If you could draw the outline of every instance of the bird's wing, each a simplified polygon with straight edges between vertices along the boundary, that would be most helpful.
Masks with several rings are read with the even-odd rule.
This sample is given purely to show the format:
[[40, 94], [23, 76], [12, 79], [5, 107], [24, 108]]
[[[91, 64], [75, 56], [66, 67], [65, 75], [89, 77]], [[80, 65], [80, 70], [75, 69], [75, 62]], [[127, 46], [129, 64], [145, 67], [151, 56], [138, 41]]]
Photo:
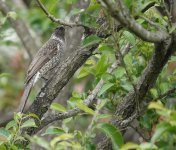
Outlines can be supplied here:
[[42, 46], [34, 57], [28, 69], [26, 81], [25, 83], [28, 84], [31, 79], [43, 66], [46, 63], [55, 55], [57, 54], [57, 47], [58, 41], [54, 39], [51, 39], [49, 40]]

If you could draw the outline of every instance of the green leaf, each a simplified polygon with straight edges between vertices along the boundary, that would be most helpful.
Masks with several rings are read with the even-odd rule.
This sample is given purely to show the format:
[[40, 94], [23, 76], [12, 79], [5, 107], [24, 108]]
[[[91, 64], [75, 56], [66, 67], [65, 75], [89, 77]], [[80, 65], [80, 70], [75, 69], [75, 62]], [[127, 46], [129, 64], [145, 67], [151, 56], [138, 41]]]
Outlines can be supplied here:
[[170, 28], [169, 29], [169, 34], [170, 34], [176, 30], [176, 26], [174, 25]]
[[152, 88], [151, 90], [150, 88], [150, 91], [153, 97], [156, 98], [158, 95], [158, 93], [156, 89]]
[[62, 141], [66, 141], [75, 137], [71, 134], [64, 133], [66, 134], [63, 134], [59, 136], [54, 138], [50, 143], [50, 144], [53, 148], [57, 142]]
[[66, 3], [70, 5], [76, 4], [77, 0], [65, 0], [65, 4]]
[[80, 20], [82, 24], [89, 27], [93, 27], [93, 28], [97, 27], [96, 18], [90, 14], [86, 13], [87, 12], [82, 12], [80, 15]]
[[98, 36], [94, 35], [90, 35], [92, 36], [89, 36], [83, 40], [82, 45], [86, 47], [100, 42], [101, 40]]
[[129, 0], [124, 0], [125, 5], [130, 9], [132, 5], [133, 1]]
[[73, 91], [72, 94], [72, 96], [76, 98], [80, 98], [81, 100], [81, 94], [77, 92]]
[[97, 4], [95, 4], [90, 6], [87, 8], [87, 12], [88, 10], [89, 12], [99, 10], [101, 7], [101, 5]]
[[80, 14], [80, 13], [83, 11], [77, 8], [73, 8], [75, 9], [72, 9], [68, 15], [68, 16], [72, 16]]
[[[4, 25], [7, 19], [7, 16], [6, 16], [2, 18], [0, 18], [0, 24], [2, 27], [3, 23]], [[0, 36], [2, 36], [1, 33]]]
[[110, 124], [106, 123], [101, 123], [99, 124], [95, 127], [99, 129], [106, 134], [111, 140], [114, 148], [115, 150], [119, 150], [120, 148], [123, 144], [124, 143], [123, 138], [119, 130], [114, 126]]
[[113, 73], [115, 76], [115, 77], [119, 79], [119, 78], [123, 77], [125, 73], [125, 69], [123, 67], [119, 67], [116, 69], [115, 70]]
[[82, 67], [84, 68], [81, 68], [77, 77], [79, 79], [84, 77], [90, 74], [89, 73], [89, 72], [87, 67]]
[[42, 133], [42, 136], [46, 135], [57, 134], [62, 134], [66, 132], [61, 128], [55, 127], [50, 127], [48, 128], [47, 129], [43, 135]]
[[95, 112], [87, 106], [81, 102], [77, 102], [76, 105], [78, 108], [89, 114], [94, 115]]
[[[16, 139], [17, 142], [18, 140], [21, 141], [26, 141], [26, 139], [24, 137], [20, 136], [19, 135]], [[18, 149], [17, 148], [17, 150], [18, 150]]]
[[130, 143], [126, 143], [126, 144], [122, 146], [120, 150], [125, 150], [138, 149], [139, 147], [139, 145], [134, 143], [128, 142]]
[[28, 117], [32, 117], [38, 119], [40, 121], [39, 117], [35, 114], [33, 113], [27, 114]]
[[162, 93], [166, 92], [169, 88], [169, 83], [163, 82], [159, 85], [159, 86], [161, 90]]
[[17, 126], [17, 122], [16, 124], [15, 120], [10, 121], [6, 126], [7, 131], [9, 129]]
[[96, 117], [99, 119], [111, 118], [113, 116], [110, 114], [101, 114]]
[[128, 41], [129, 42], [133, 45], [135, 45], [136, 42], [135, 39], [134, 35], [127, 31], [124, 31], [123, 34]]
[[156, 102], [151, 102], [148, 107], [150, 109], [164, 110], [165, 109], [162, 103], [160, 102], [162, 101], [158, 101]]
[[169, 129], [170, 125], [168, 123], [164, 123], [160, 125], [156, 128], [158, 129], [156, 131], [154, 134], [151, 139], [151, 142], [154, 143], [158, 140], [159, 140], [160, 136], [161, 138], [163, 134]]
[[170, 115], [171, 111], [166, 109], [161, 110], [157, 109], [157, 111], [156, 111], [158, 115], [165, 117], [170, 117]]
[[98, 10], [101, 8], [101, 5], [95, 2], [91, 2], [89, 6], [89, 7], [85, 10], [90, 12]]
[[98, 92], [98, 96], [100, 96], [104, 93], [114, 85], [114, 83], [107, 83], [103, 85], [99, 93]]
[[148, 109], [140, 118], [140, 121], [139, 121], [142, 127], [149, 129], [151, 129], [153, 125], [158, 119], [157, 115], [156, 117], [156, 112], [152, 110]]
[[61, 112], [65, 112], [66, 110], [66, 108], [60, 104], [58, 103], [53, 103], [50, 108], [54, 110], [60, 111]]
[[129, 54], [125, 55], [124, 60], [126, 65], [127, 64], [130, 68], [129, 67], [130, 71], [132, 68], [131, 68], [133, 64], [133, 57], [131, 53], [127, 53]]
[[81, 102], [82, 102], [82, 99], [73, 97], [72, 96], [69, 100], [69, 101], [66, 102], [70, 105], [68, 106], [75, 107], [76, 103]]
[[8, 141], [8, 137], [10, 136], [10, 132], [4, 128], [0, 128], [0, 141], [4, 142]]
[[7, 73], [1, 73], [0, 76], [0, 78], [5, 77], [11, 77], [11, 74]]
[[101, 53], [109, 55], [110, 53], [113, 54], [114, 54], [114, 48], [108, 45], [104, 44], [100, 44], [98, 48], [98, 49]]
[[151, 143], [142, 143], [139, 147], [139, 149], [144, 150], [158, 150], [157, 146]]
[[98, 62], [95, 68], [95, 72], [96, 70], [95, 74], [97, 77], [102, 75], [102, 74], [106, 72], [107, 68], [107, 65], [108, 61], [106, 55], [103, 55]]
[[91, 59], [88, 59], [85, 63], [85, 64], [90, 65], [94, 65], [96, 63], [95, 60]]
[[74, 91], [72, 93], [72, 97], [69, 99], [70, 100], [66, 102], [72, 107], [75, 107], [75, 104], [78, 102], [82, 102], [82, 101], [81, 97], [82, 98], [81, 94], [78, 93]]
[[19, 112], [18, 113], [14, 113], [14, 118], [15, 122], [19, 123], [20, 119], [21, 120], [23, 116], [23, 114]]
[[3, 145], [5, 144], [1, 145], [1, 140], [0, 142], [0, 150], [7, 150], [5, 145]]
[[125, 83], [121, 85], [123, 88], [124, 89], [127, 91], [129, 91], [134, 87], [128, 82]]
[[[60, 150], [63, 150], [65, 146], [66, 147], [72, 147], [72, 144], [74, 144], [67, 141], [59, 141], [57, 145], [57, 142], [55, 145], [51, 145], [53, 146], [53, 148], [57, 146], [58, 148], [59, 146]], [[63, 145], [63, 149], [62, 147]]]
[[35, 123], [34, 119], [29, 119], [23, 123], [21, 127], [21, 128], [30, 127], [37, 127]]
[[39, 137], [35, 135], [32, 139], [33, 142], [44, 148], [48, 150], [50, 149], [49, 143], [42, 138]]
[[63, 124], [67, 124], [71, 122], [73, 119], [72, 117], [68, 118], [67, 118], [63, 120]]
[[106, 81], [112, 82], [112, 83], [116, 81], [115, 76], [111, 74], [106, 72], [106, 73], [103, 74], [102, 77], [103, 80]]

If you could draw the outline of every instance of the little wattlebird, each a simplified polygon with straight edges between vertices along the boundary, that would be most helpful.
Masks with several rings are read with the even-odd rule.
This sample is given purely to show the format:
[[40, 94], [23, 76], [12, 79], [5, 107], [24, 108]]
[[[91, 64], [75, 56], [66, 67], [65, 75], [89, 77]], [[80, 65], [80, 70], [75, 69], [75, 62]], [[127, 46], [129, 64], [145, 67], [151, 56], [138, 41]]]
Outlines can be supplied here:
[[44, 78], [45, 80], [45, 76], [49, 77], [49, 73], [58, 65], [61, 60], [62, 55], [63, 56], [65, 45], [65, 28], [61, 26], [61, 27], [56, 28], [54, 32], [51, 36], [49, 40], [41, 47], [34, 57], [31, 63], [28, 68], [26, 80], [23, 94], [21, 98], [19, 109], [19, 112], [23, 112], [28, 98], [31, 90], [33, 86], [39, 78]]

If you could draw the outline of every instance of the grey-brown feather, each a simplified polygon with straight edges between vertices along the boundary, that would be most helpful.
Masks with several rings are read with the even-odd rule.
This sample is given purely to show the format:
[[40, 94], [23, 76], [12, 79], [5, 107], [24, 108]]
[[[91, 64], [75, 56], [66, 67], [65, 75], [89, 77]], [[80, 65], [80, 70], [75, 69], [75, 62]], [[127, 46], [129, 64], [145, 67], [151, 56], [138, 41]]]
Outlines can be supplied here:
[[57, 54], [52, 57], [52, 59], [51, 59], [39, 70], [40, 74], [40, 77], [44, 77], [46, 80], [48, 77], [48, 72], [50, 75], [50, 71], [54, 69], [60, 62], [63, 55], [63, 49], [64, 49], [63, 45], [59, 42], [57, 45]]
[[19, 112], [23, 112], [28, 98], [32, 88], [34, 80], [34, 77], [30, 82], [30, 83], [26, 85], [22, 96], [20, 102], [19, 108]]
[[[61, 54], [59, 53], [63, 53], [62, 50], [63, 52], [62, 48], [60, 49], [58, 49], [58, 44], [62, 45], [58, 42], [60, 41], [55, 39], [51, 39], [47, 41], [39, 50], [35, 56], [33, 60], [30, 65], [27, 73], [26, 84], [30, 82], [31, 78], [39, 71], [39, 72], [44, 74], [48, 69], [46, 69], [57, 62], [55, 61], [59, 61], [60, 57]], [[42, 71], [45, 70], [46, 70], [46, 71]], [[62, 47], [61, 45], [60, 47]]]
[[60, 61], [63, 54], [65, 42], [64, 44], [64, 33], [63, 29], [59, 28], [61, 29], [56, 29], [55, 34], [53, 34], [49, 40], [41, 47], [35, 56], [28, 69], [27, 76], [25, 84], [25, 89], [20, 103], [19, 110], [21, 112], [23, 112], [24, 108], [26, 103], [32, 87], [35, 81], [35, 79], [38, 73], [41, 75], [38, 77], [44, 77], [50, 75], [50, 71], [55, 68], [55, 66], [59, 64]]

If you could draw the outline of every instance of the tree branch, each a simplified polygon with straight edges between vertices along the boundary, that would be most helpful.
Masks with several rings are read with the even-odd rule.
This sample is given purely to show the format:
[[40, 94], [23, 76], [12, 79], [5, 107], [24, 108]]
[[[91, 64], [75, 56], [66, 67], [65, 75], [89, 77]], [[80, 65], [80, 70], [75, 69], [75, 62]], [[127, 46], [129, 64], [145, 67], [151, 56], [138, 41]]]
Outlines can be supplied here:
[[[41, 119], [46, 112], [49, 108], [52, 102], [56, 97], [63, 87], [67, 84], [69, 80], [74, 74], [78, 68], [82, 66], [87, 59], [88, 58], [90, 57], [93, 51], [97, 48], [98, 44], [95, 44], [95, 45], [84, 48], [81, 48], [77, 50], [69, 57], [58, 66], [57, 65], [53, 73], [53, 77], [47, 82], [38, 94], [36, 98], [32, 104], [27, 112], [29, 113], [33, 113], [35, 114]], [[25, 129], [24, 132], [26, 132], [30, 135], [35, 132], [36, 129], [30, 128], [29, 129]], [[36, 122], [38, 126], [41, 123]]]
[[[75, 108], [71, 110], [66, 111], [68, 112], [61, 113], [57, 113], [55, 112], [46, 116], [42, 119], [40, 124], [38, 129], [37, 127], [32, 133], [33, 134], [37, 132], [44, 127], [50, 123], [51, 123], [57, 120], [63, 120], [63, 119], [75, 116], [79, 113], [83, 111], [79, 110], [81, 109]], [[101, 88], [104, 84], [104, 83], [103, 79], [101, 79], [96, 86], [89, 96], [84, 100], [85, 105], [90, 106], [93, 102]], [[112, 65], [107, 71], [108, 73], [112, 73], [112, 71], [118, 67], [121, 63], [121, 58], [119, 59], [115, 62]], [[123, 56], [127, 54], [131, 47], [130, 44], [127, 44], [126, 46], [121, 49]], [[55, 80], [54, 78], [52, 79], [54, 83], [59, 80]], [[44, 105], [42, 104], [37, 104], [40, 108], [41, 110], [41, 105]], [[54, 86], [52, 86], [46, 85], [49, 87], [49, 88]], [[60, 69], [59, 72], [62, 72]], [[35, 99], [34, 104], [36, 101]], [[73, 60], [72, 63], [74, 63]], [[45, 98], [47, 98], [46, 96]], [[39, 101], [41, 101], [40, 99]], [[67, 80], [68, 82], [68, 79]]]
[[142, 26], [135, 21], [135, 19], [130, 16], [129, 11], [126, 7], [121, 0], [119, 0], [117, 1], [117, 5], [114, 3], [107, 0], [102, 0], [102, 5], [106, 5], [105, 6], [110, 13], [111, 13], [112, 17], [113, 17], [118, 21], [124, 26], [126, 27], [139, 37], [145, 41], [152, 42], [160, 42], [168, 38], [169, 34], [162, 30], [160, 30], [155, 32], [151, 32], [142, 27]]
[[36, 0], [39, 6], [49, 19], [53, 22], [66, 26], [72, 27], [76, 26], [80, 26], [85, 27], [83, 24], [75, 23], [71, 23], [65, 22], [59, 19], [54, 17], [54, 16], [50, 14], [43, 4], [42, 4], [40, 0]]

